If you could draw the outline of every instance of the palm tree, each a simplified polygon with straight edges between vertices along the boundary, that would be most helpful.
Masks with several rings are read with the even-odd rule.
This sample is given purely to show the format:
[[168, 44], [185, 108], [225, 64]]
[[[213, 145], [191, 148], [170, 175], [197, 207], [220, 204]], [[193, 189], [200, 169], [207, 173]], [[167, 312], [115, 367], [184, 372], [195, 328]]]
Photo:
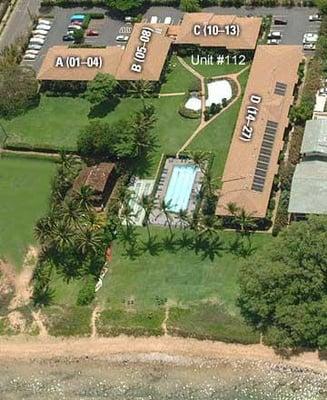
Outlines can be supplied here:
[[51, 216], [47, 216], [38, 220], [34, 228], [34, 234], [37, 240], [38, 240], [42, 247], [46, 247], [49, 246], [52, 240], [53, 236], [54, 221]]
[[59, 154], [60, 158], [60, 161], [59, 161], [63, 169], [65, 169], [70, 172], [75, 165], [76, 163], [76, 160], [74, 156], [70, 154], [68, 154], [63, 150], [61, 150]]
[[226, 207], [226, 209], [232, 216], [236, 216], [240, 209], [235, 202], [229, 202]]
[[164, 201], [166, 200], [162, 200], [160, 206], [161, 211], [162, 211], [165, 216], [169, 228], [170, 234], [170, 236], [173, 237], [173, 235], [171, 223], [172, 218], [170, 213], [171, 205], [171, 200], [170, 200], [167, 202]]
[[239, 225], [241, 234], [245, 234], [245, 235], [249, 233], [249, 231], [254, 230], [256, 226], [256, 224], [252, 213], [248, 213], [244, 208], [240, 208], [235, 218], [235, 222]]
[[77, 227], [81, 230], [81, 226], [80, 222], [82, 217], [82, 211], [78, 203], [75, 199], [69, 199], [63, 203], [62, 210], [62, 216], [61, 214], [62, 219], [66, 222], [67, 226], [72, 225], [70, 226]]
[[102, 233], [98, 230], [93, 230], [89, 228], [88, 228], [81, 231], [76, 238], [76, 242], [78, 250], [84, 255], [91, 253], [94, 255], [101, 251], [103, 246], [103, 237]]
[[197, 166], [198, 166], [202, 173], [204, 174], [207, 168], [207, 167], [209, 156], [208, 152], [200, 151], [191, 151], [190, 150], [189, 155]]
[[80, 191], [75, 191], [74, 195], [73, 196], [79, 206], [81, 210], [88, 210], [92, 208], [92, 200], [95, 193], [93, 189], [89, 186], [83, 186], [78, 190]]
[[73, 241], [75, 237], [75, 233], [71, 231], [71, 230], [63, 220], [59, 221], [59, 222], [54, 224], [52, 237], [55, 248], [61, 252], [70, 247], [73, 245]]
[[217, 234], [219, 230], [221, 230], [222, 226], [221, 221], [215, 217], [211, 215], [201, 215], [199, 219], [199, 223], [198, 234], [200, 237], [204, 236], [208, 236], [210, 237]]
[[180, 209], [177, 215], [178, 215], [179, 222], [180, 224], [180, 228], [185, 228], [185, 227], [190, 225], [190, 223], [187, 212], [186, 210]]
[[144, 107], [145, 103], [144, 99], [147, 98], [151, 97], [154, 87], [152, 83], [148, 81], [142, 80], [137, 80], [139, 81], [134, 81], [129, 84], [129, 89], [128, 87], [127, 91], [132, 97], [136, 97], [141, 98]]
[[152, 196], [148, 195], [143, 195], [140, 200], [139, 203], [139, 204], [143, 209], [145, 212], [145, 216], [143, 221], [143, 225], [145, 225], [147, 229], [149, 241], [150, 241], [151, 237], [150, 228], [149, 229], [150, 221], [150, 217], [154, 207], [154, 200]]

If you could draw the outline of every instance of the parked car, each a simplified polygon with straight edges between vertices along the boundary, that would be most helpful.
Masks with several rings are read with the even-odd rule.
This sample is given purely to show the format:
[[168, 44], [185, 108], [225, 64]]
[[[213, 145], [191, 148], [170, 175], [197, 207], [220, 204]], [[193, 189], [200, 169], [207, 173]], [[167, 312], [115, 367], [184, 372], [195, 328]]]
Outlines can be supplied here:
[[44, 38], [37, 38], [33, 37], [30, 39], [30, 43], [32, 44], [36, 44], [43, 45], [45, 41]]
[[280, 31], [271, 31], [268, 35], [268, 39], [281, 39], [282, 37], [282, 35]]
[[267, 44], [270, 45], [276, 45], [280, 44], [281, 40], [279, 39], [274, 38], [272, 39], [268, 39]]
[[83, 24], [83, 22], [79, 21], [74, 21], [69, 24], [71, 25], [82, 26]]
[[23, 56], [23, 60], [35, 60], [36, 56], [35, 54], [26, 54]]
[[327, 95], [327, 87], [322, 87], [324, 88], [319, 89], [319, 95]]
[[303, 44], [308, 43], [316, 43], [318, 41], [318, 37], [319, 37], [317, 33], [305, 33], [303, 37]]
[[68, 28], [68, 30], [82, 30], [83, 28], [81, 26], [77, 25], [69, 25]]
[[63, 34], [62, 40], [65, 41], [74, 41], [74, 37], [72, 35], [68, 34], [64, 35]]
[[126, 16], [124, 20], [125, 20], [126, 23], [132, 23], [133, 21], [133, 17], [129, 16]]
[[83, 22], [85, 18], [85, 15], [81, 14], [75, 14], [71, 16], [70, 20], [71, 22], [75, 21], [79, 21]]
[[40, 50], [42, 47], [42, 45], [34, 43], [33, 44], [29, 44], [27, 50]]
[[303, 49], [306, 50], [310, 50], [314, 51], [316, 48], [316, 47], [315, 43], [306, 43], [303, 45]]
[[39, 18], [38, 20], [38, 24], [52, 25], [51, 24], [53, 23], [50, 21], [45, 19]]
[[165, 17], [164, 22], [164, 24], [166, 24], [170, 25], [172, 22], [172, 17], [168, 16], [169, 17]]
[[287, 20], [283, 18], [275, 18], [274, 20], [274, 24], [277, 25], [287, 25]]
[[52, 28], [51, 27], [50, 25], [42, 24], [38, 24], [36, 27], [37, 31], [39, 29], [48, 31]]
[[39, 54], [39, 50], [35, 50], [31, 49], [29, 50], [28, 50], [24, 53], [27, 54], [31, 54], [38, 55]]
[[127, 42], [129, 38], [129, 36], [122, 35], [118, 35], [115, 40], [118, 42]]
[[91, 29], [89, 29], [86, 31], [86, 35], [89, 36], [99, 36], [99, 32], [95, 30]]
[[37, 30], [33, 30], [32, 33], [34, 35], [41, 35], [46, 36], [48, 33], [49, 32], [44, 30], [38, 29]]
[[32, 38], [40, 39], [45, 40], [45, 36], [40, 34], [36, 34], [35, 36], [34, 34]]
[[320, 14], [313, 14], [315, 15], [310, 15], [309, 17], [309, 21], [313, 22], [318, 21], [322, 21], [322, 18]]
[[154, 24], [158, 23], [158, 17], [156, 16], [152, 16], [150, 20], [151, 25], [152, 24]]

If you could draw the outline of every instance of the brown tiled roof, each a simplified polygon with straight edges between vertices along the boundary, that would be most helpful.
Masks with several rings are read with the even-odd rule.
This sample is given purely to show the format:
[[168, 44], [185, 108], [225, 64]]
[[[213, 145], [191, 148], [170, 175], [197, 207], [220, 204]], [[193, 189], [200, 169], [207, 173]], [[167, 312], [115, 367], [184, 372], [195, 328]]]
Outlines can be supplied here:
[[[219, 15], [212, 13], [192, 13], [184, 15], [182, 22], [179, 26], [170, 28], [168, 34], [175, 38], [175, 44], [191, 44], [198, 45], [202, 47], [224, 47], [228, 49], [255, 49], [257, 40], [260, 30], [261, 22], [261, 18], [257, 17], [240, 17], [233, 15]], [[240, 34], [237, 36], [228, 35], [221, 33], [216, 36], [206, 36], [202, 35], [196, 36], [193, 32], [193, 28], [195, 24], [204, 25], [217, 25], [221, 27], [232, 24], [240, 26]]]
[[[70, 48], [67, 46], [55, 46], [50, 48], [47, 53], [37, 76], [38, 80], [59, 80], [66, 81], [64, 80], [88, 81], [93, 79], [97, 73], [106, 73], [115, 76], [124, 51], [123, 49], [115, 46], [103, 48]], [[85, 65], [82, 65], [77, 68], [69, 68], [65, 65], [64, 67], [56, 67], [55, 64], [58, 57], [62, 57], [65, 59], [72, 56], [73, 57], [79, 57], [81, 60], [85, 60], [89, 57], [101, 57], [102, 61], [102, 68], [90, 68]]]
[[[154, 24], [138, 23], [134, 25], [133, 30], [120, 63], [116, 77], [119, 80], [140, 80], [155, 81], [159, 80], [165, 62], [172, 42], [172, 40], [166, 36], [168, 26], [164, 24]], [[144, 62], [142, 64], [142, 71], [139, 73], [131, 71], [131, 65], [135, 62], [134, 58], [137, 47], [143, 45], [140, 40], [141, 32], [144, 27], [149, 27], [154, 30], [154, 31], [150, 40], [146, 46], [146, 54]]]
[[115, 168], [115, 164], [111, 163], [101, 163], [94, 166], [85, 168], [83, 169], [75, 180], [73, 187], [74, 190], [79, 190], [83, 186], [90, 186], [94, 191], [102, 193], [104, 190], [109, 179], [110, 179], [111, 175]]
[[[226, 208], [229, 203], [235, 203], [257, 217], [263, 218], [266, 214], [274, 177], [278, 169], [278, 157], [283, 145], [283, 137], [285, 129], [288, 125], [288, 115], [290, 106], [293, 101], [294, 86], [298, 80], [297, 71], [303, 56], [300, 47], [283, 45], [273, 46], [266, 45], [257, 47], [249, 78], [229, 152], [222, 179], [223, 183], [216, 211], [216, 215], [229, 215]], [[249, 125], [253, 128], [252, 140], [244, 141], [240, 139], [242, 128], [246, 121], [247, 108], [251, 103], [250, 99], [253, 94], [260, 96], [262, 100], [257, 106], [259, 110], [256, 116], [256, 120]], [[274, 137], [272, 146], [268, 144], [268, 152], [266, 151], [266, 130], [270, 131], [270, 136], [267, 140], [271, 141], [271, 133]], [[259, 190], [253, 187], [255, 175], [257, 177], [255, 181], [262, 185]], [[276, 128], [267, 128], [267, 121], [272, 121], [268, 125]], [[275, 86], [279, 81], [278, 90]], [[262, 165], [262, 154], [264, 161]]]

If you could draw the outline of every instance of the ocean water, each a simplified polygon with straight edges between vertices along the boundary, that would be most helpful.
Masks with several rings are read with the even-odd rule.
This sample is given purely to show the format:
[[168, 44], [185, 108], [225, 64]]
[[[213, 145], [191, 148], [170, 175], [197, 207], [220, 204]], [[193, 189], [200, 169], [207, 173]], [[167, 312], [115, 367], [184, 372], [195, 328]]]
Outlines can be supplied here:
[[299, 369], [291, 369], [284, 365], [273, 365], [266, 363], [217, 361], [213, 362], [198, 360], [180, 360], [172, 362], [122, 359], [116, 360], [97, 360], [86, 359], [19, 362], [0, 362], [0, 400], [7, 400], [97, 400], [101, 399], [124, 400], [200, 400], [208, 399], [227, 400], [327, 400], [327, 378], [326, 374]]

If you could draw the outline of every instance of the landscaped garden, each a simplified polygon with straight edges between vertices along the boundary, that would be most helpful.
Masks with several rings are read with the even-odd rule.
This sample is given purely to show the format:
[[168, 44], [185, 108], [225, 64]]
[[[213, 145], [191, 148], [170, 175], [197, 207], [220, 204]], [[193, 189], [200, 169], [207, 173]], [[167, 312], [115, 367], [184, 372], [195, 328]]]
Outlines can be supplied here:
[[33, 228], [35, 223], [44, 213], [47, 207], [47, 202], [50, 190], [50, 185], [52, 177], [54, 173], [54, 163], [49, 161], [21, 158], [23, 157], [15, 158], [2, 156], [0, 159], [0, 257], [6, 259], [18, 268], [20, 267], [27, 247], [35, 242], [33, 236]]

